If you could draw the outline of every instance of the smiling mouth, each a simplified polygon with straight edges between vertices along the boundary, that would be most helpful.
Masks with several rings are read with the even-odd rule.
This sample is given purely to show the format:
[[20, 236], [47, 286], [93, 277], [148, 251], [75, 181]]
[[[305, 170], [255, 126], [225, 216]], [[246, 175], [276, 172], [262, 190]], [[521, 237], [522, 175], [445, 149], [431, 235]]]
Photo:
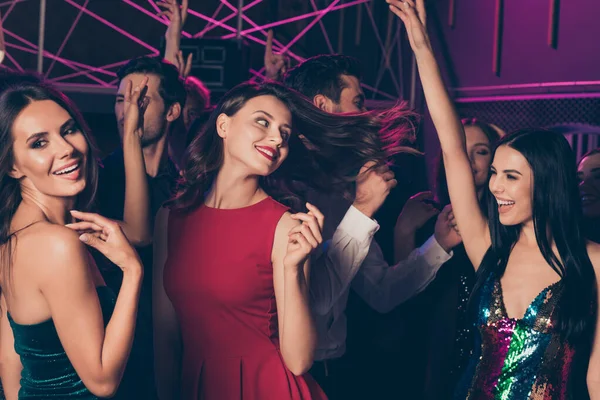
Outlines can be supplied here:
[[266, 158], [272, 161], [276, 160], [278, 157], [278, 153], [267, 147], [259, 146], [255, 146], [258, 152]]
[[596, 196], [588, 194], [583, 194], [581, 197], [581, 201], [583, 205], [587, 205], [592, 204], [598, 202], [599, 199]]

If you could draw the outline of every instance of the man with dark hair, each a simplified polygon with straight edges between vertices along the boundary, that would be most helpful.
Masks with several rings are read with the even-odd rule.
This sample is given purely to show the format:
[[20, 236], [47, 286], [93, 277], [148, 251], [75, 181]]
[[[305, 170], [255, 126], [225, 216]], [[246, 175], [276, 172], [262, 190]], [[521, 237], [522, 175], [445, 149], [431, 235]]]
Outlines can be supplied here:
[[[132, 233], [126, 232], [128, 239], [136, 246], [144, 267], [144, 277], [140, 297], [135, 339], [131, 355], [119, 393], [119, 399], [156, 399], [153, 382], [152, 297], [152, 237], [154, 217], [161, 205], [173, 195], [179, 172], [169, 157], [168, 135], [174, 131], [179, 131], [180, 118], [185, 103], [186, 93], [183, 83], [175, 66], [155, 58], [143, 57], [133, 59], [118, 72], [119, 82], [115, 105], [115, 111], [122, 147], [103, 160], [103, 167], [100, 171], [97, 200], [98, 212], [111, 219], [122, 220], [125, 214], [133, 212], [135, 218], [129, 218]], [[130, 105], [140, 107], [140, 124], [137, 138], [124, 137], [124, 124], [127, 92], [137, 85], [142, 91], [143, 98], [139, 105]], [[121, 288], [122, 271], [101, 258], [98, 262], [104, 264], [103, 273], [106, 282], [116, 293]], [[130, 159], [142, 156], [144, 168], [140, 174], [127, 168]], [[125, 191], [126, 182], [128, 190], [126, 203]], [[140, 198], [138, 202], [131, 200]], [[140, 87], [147, 81], [144, 88]]]
[[325, 111], [332, 113], [355, 112], [366, 111], [365, 104], [365, 96], [361, 87], [361, 69], [358, 60], [344, 55], [320, 55], [307, 60], [288, 72], [284, 78], [284, 84], [298, 91], [310, 99], [316, 106]]
[[[364, 375], [354, 369], [364, 369], [364, 366], [350, 367], [351, 360], [344, 356], [347, 326], [345, 313], [350, 287], [373, 309], [381, 313], [386, 313], [420, 292], [432, 281], [441, 265], [451, 257], [450, 250], [458, 242], [456, 235], [441, 234], [441, 228], [422, 246], [412, 252], [406, 260], [393, 265], [388, 264], [381, 249], [373, 237], [380, 227], [373, 218], [383, 204], [391, 189], [383, 186], [380, 177], [390, 171], [372, 171], [358, 178], [355, 201], [351, 205], [338, 198], [316, 194], [309, 201], [321, 209], [326, 218], [323, 234], [324, 239], [331, 239], [331, 243], [344, 242], [343, 251], [335, 251], [342, 246], [331, 246], [312, 263], [323, 264], [313, 269], [310, 291], [317, 323], [318, 341], [315, 362], [311, 372], [332, 400], [357, 397], [356, 385], [371, 386], [374, 382], [357, 382], [352, 378]], [[307, 60], [288, 72], [284, 78], [284, 83], [308, 97], [315, 105], [325, 111], [334, 113], [366, 111], [364, 95], [360, 85], [361, 72], [358, 60], [340, 55], [321, 55]], [[372, 336], [375, 332], [369, 331], [366, 336]]]

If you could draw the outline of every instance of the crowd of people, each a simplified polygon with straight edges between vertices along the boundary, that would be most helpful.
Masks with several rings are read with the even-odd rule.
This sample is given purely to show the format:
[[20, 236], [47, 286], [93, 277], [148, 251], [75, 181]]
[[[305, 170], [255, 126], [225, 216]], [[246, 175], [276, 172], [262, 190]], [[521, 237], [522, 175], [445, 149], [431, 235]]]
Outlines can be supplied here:
[[[359, 61], [342, 55], [319, 55], [291, 68], [283, 55], [273, 54], [270, 32], [264, 60], [268, 79], [260, 83], [242, 82], [211, 106], [210, 93], [198, 78], [190, 76], [191, 58], [184, 59], [178, 45], [187, 14], [187, 1], [165, 0], [159, 4], [169, 21], [164, 58], [134, 58], [119, 71], [115, 110], [121, 147], [100, 161], [93, 136], [73, 101], [37, 76], [5, 71], [0, 76], [0, 375], [5, 399], [204, 399], [208, 400], [411, 399], [600, 399], [600, 342], [597, 313], [600, 258], [600, 150], [589, 151], [578, 163], [564, 136], [537, 127], [506, 134], [496, 126], [471, 118], [461, 120], [447, 92], [427, 34], [424, 0], [386, 0], [392, 13], [406, 26], [429, 111], [441, 144], [435, 189], [426, 192], [422, 182], [411, 181], [412, 165], [423, 156], [414, 147], [419, 117], [402, 102], [387, 110], [366, 110]], [[387, 334], [396, 345], [387, 356], [370, 344], [384, 331], [366, 315], [352, 309], [352, 295], [381, 315], [410, 304], [417, 315], [398, 322], [406, 327], [404, 335]]]

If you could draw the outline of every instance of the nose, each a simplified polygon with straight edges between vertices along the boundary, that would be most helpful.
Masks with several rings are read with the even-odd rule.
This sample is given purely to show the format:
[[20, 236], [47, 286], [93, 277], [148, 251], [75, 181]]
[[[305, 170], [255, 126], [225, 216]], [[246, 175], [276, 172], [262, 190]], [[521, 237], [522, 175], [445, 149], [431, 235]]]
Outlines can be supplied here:
[[59, 146], [58, 150], [59, 158], [63, 159], [67, 159], [71, 157], [74, 153], [75, 149], [65, 138], [61, 136], [59, 143], [58, 147]]
[[282, 134], [281, 133], [279, 129], [275, 128], [272, 131], [271, 135], [270, 133], [269, 141], [276, 145], [278, 147], [280, 147], [283, 142]]
[[489, 181], [489, 188], [492, 193], [497, 194], [502, 193], [504, 190], [504, 186], [500, 179], [498, 179], [496, 175], [492, 175], [492, 176]]

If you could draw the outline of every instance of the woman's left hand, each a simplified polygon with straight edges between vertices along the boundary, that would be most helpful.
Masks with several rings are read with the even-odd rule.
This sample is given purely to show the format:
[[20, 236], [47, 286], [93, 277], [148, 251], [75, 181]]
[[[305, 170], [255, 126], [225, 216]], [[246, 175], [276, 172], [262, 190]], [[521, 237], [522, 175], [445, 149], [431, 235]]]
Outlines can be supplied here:
[[142, 137], [144, 121], [143, 119], [145, 111], [148, 105], [148, 101], [145, 96], [148, 88], [147, 86], [149, 78], [146, 75], [138, 85], [134, 87], [131, 80], [127, 81], [124, 99], [124, 134], [126, 135], [134, 133], [140, 138]]
[[308, 213], [299, 213], [291, 215], [291, 218], [302, 222], [301, 224], [291, 229], [288, 235], [288, 242], [287, 251], [283, 261], [284, 266], [302, 269], [310, 254], [323, 242], [322, 233], [324, 218], [323, 214], [314, 206], [307, 202]]

